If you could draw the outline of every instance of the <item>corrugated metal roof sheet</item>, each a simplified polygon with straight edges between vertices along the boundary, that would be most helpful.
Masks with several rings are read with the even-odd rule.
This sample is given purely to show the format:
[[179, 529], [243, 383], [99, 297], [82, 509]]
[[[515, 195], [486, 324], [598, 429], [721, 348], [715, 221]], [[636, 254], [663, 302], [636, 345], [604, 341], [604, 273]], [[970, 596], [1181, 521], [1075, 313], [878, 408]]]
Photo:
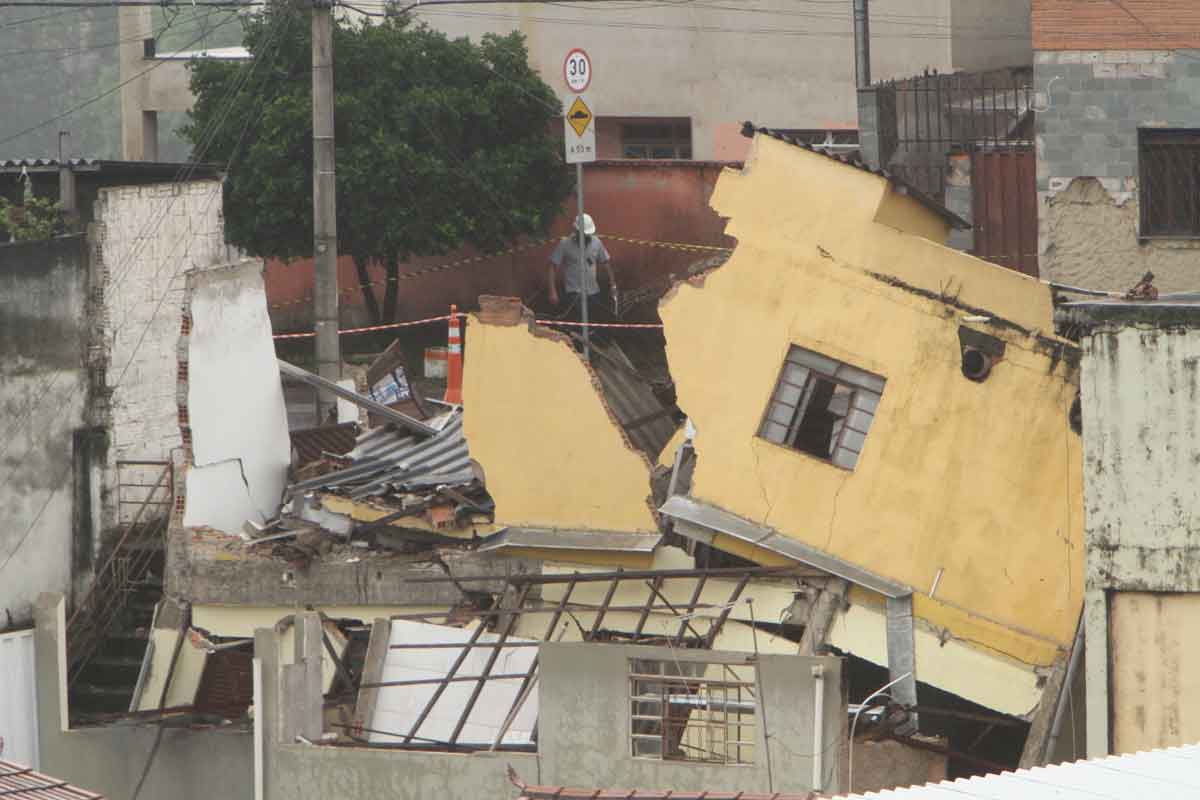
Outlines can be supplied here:
[[344, 423], [291, 431], [290, 436], [292, 447], [296, 455], [296, 465], [303, 465], [318, 460], [325, 453], [344, 455], [355, 447], [358, 431], [357, 422]]
[[64, 162], [80, 172], [92, 172], [107, 171], [136, 173], [157, 172], [170, 172], [177, 173], [187, 169], [194, 176], [203, 177], [217, 172], [221, 167], [216, 163], [166, 162], [136, 161], [86, 158], [72, 158], [61, 162], [55, 157], [27, 157], [26, 158], [0, 159], [0, 172], [18, 173], [23, 169], [31, 171], [44, 171], [57, 170]]
[[1158, 798], [1200, 797], [1200, 744], [1035, 768], [913, 787], [855, 795], [851, 798], [877, 798], [881, 800], [1050, 800], [1126, 800], [1137, 797]]
[[0, 760], [0, 796], [4, 796], [6, 800], [103, 800], [101, 795], [73, 786], [66, 782], [43, 774], [13, 762]]
[[665, 406], [660, 402], [646, 378], [639, 374], [621, 347], [614, 342], [598, 342], [592, 344], [593, 355], [591, 366], [599, 379], [604, 398], [622, 426], [631, 443], [653, 460], [657, 458], [662, 449], [673, 436], [678, 427], [674, 418], [675, 408]]
[[[57, 167], [61, 164], [57, 158], [22, 158], [20, 159], [0, 159], [0, 168], [41, 167]], [[100, 163], [98, 159], [80, 158], [72, 158], [65, 162], [72, 166], [94, 166]]]
[[780, 130], [757, 126], [748, 121], [743, 124], [742, 134], [750, 139], [756, 134], [764, 135], [883, 178], [901, 193], [911, 197], [919, 203], [935, 213], [953, 227], [962, 230], [971, 230], [973, 225], [913, 185], [883, 169], [872, 168], [857, 158], [835, 154], [791, 136]]
[[347, 468], [289, 486], [289, 494], [294, 495], [317, 489], [338, 491], [355, 499], [430, 488], [442, 485], [457, 486], [469, 483], [476, 478], [462, 428], [462, 410], [457, 409], [427, 422], [438, 431], [430, 438], [418, 438], [389, 425], [372, 429], [359, 436], [355, 446], [346, 456], [353, 462]]

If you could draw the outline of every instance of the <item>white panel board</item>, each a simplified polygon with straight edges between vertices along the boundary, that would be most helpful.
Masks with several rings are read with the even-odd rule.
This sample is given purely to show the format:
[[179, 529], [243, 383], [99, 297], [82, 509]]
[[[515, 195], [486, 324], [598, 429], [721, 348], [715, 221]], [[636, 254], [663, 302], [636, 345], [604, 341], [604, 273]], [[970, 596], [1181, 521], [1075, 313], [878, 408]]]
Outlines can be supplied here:
[[[381, 688], [370, 727], [375, 731], [403, 734], [370, 733], [371, 743], [396, 743], [402, 741], [439, 685], [435, 683]], [[487, 681], [457, 741], [466, 744], [491, 744], [515, 700], [522, 682], [520, 678]], [[432, 679], [446, 676], [461, 652], [460, 648], [420, 649], [389, 649], [385, 661], [382, 682]], [[416, 735], [426, 739], [448, 741], [477, 683], [473, 681], [450, 682]], [[468, 642], [472, 630], [397, 620], [392, 622], [390, 644]], [[530, 694], [502, 742], [506, 744], [528, 744], [537, 718], [537, 689]], [[537, 656], [537, 647], [502, 648], [492, 669], [491, 674], [524, 674]], [[494, 648], [472, 648], [456, 675], [467, 677], [481, 674]], [[479, 642], [497, 642], [498, 635], [484, 632]], [[509, 638], [511, 642], [532, 642], [536, 640]]]
[[10, 633], [0, 634], [0, 742], [4, 743], [0, 755], [3, 759], [38, 768], [39, 760], [34, 631], [27, 630]]
[[[192, 432], [194, 465], [199, 468], [221, 464], [210, 483], [188, 478], [186, 525], [210, 525], [232, 535], [239, 532], [246, 517], [262, 523], [277, 513], [291, 455], [286, 414], [261, 271], [261, 261], [248, 261], [193, 274], [189, 279], [192, 326], [188, 341], [188, 414]], [[244, 514], [241, 505], [248, 493], [251, 514]], [[221, 503], [236, 504], [240, 507], [218, 512]]]

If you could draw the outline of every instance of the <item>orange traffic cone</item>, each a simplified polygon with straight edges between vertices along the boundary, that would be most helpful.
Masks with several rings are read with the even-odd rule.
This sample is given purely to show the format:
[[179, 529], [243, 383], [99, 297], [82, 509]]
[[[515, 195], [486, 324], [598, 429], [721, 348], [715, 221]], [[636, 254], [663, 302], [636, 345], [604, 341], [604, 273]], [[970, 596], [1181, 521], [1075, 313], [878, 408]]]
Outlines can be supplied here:
[[452, 305], [449, 322], [447, 365], [447, 386], [444, 399], [446, 403], [462, 404], [463, 359], [462, 354], [462, 343], [460, 321], [456, 305]]

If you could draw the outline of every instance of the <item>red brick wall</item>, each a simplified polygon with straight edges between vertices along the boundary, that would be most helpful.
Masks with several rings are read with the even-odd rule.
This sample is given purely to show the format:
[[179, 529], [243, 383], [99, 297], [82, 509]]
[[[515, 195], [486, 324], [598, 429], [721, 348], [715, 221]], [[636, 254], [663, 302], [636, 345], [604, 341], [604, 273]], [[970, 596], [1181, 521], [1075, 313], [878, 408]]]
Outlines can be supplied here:
[[1190, 48], [1200, 48], [1200, 0], [1065, 0], [1033, 0], [1032, 9], [1033, 46], [1035, 50], [1164, 50]]
[[[623, 290], [646, 286], [666, 287], [670, 274], [680, 275], [691, 265], [713, 254], [648, 246], [620, 239], [679, 242], [730, 247], [734, 241], [724, 235], [725, 222], [708, 205], [718, 175], [725, 165], [709, 162], [607, 161], [585, 166], [585, 208], [597, 222], [598, 234], [612, 256], [618, 284]], [[554, 241], [521, 243], [519, 252], [482, 257], [470, 248], [442, 257], [420, 258], [402, 266], [402, 274], [466, 259], [480, 259], [457, 267], [400, 281], [397, 321], [422, 318], [446, 313], [451, 302], [465, 309], [475, 309], [479, 294], [490, 294], [521, 297], [534, 308], [545, 305], [544, 285], [549, 255], [557, 238], [568, 232], [575, 213], [574, 194], [550, 233]], [[288, 264], [272, 260], [267, 263], [265, 279], [273, 326], [277, 333], [312, 330], [313, 263], [307, 259]], [[339, 259], [340, 314], [342, 327], [372, 325], [364, 306], [353, 261], [347, 257]], [[383, 281], [386, 275], [381, 267], [370, 267], [372, 281]]]

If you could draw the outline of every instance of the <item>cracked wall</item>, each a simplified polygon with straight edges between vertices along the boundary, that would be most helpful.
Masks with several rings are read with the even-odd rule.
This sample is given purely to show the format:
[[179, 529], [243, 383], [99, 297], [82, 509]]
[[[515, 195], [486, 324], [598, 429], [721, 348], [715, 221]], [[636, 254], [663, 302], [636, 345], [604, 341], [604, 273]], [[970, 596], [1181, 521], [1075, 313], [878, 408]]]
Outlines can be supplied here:
[[[1039, 197], [1039, 263], [1042, 277], [1065, 284], [1110, 291], [1128, 291], [1147, 270], [1154, 272], [1160, 292], [1196, 289], [1195, 268], [1200, 243], [1186, 238], [1139, 240], [1139, 130], [1157, 128], [1200, 129], [1200, 50], [1120, 49], [1110, 44], [1107, 50], [1041, 50], [1035, 55], [1037, 182]], [[1107, 38], [1101, 30], [1090, 31], [1096, 47]], [[1163, 38], [1154, 47], [1170, 47]]]
[[1054, 182], [1060, 190], [1039, 193], [1040, 274], [1047, 280], [1074, 286], [1110, 291], [1126, 291], [1136, 284], [1147, 270], [1154, 273], [1156, 286], [1162, 293], [1195, 290], [1200, 283], [1196, 275], [1196, 263], [1200, 255], [1200, 243], [1190, 240], [1160, 240], [1138, 241], [1139, 205], [1136, 178], [1108, 179], [1082, 177]]
[[[873, 175], [760, 135], [747, 169], [722, 175], [713, 202], [739, 243], [730, 261], [701, 279], [679, 285], [660, 307], [680, 406], [697, 427], [694, 496], [913, 588], [917, 617], [978, 647], [1033, 665], [1049, 665], [1071, 641], [1082, 602], [1082, 524], [1079, 438], [1069, 430], [1068, 412], [1077, 391], [1071, 344], [1041, 333], [1052, 330], [1050, 292], [1035, 280], [940, 246], [944, 229], [932, 214]], [[807, 454], [767, 442], [755, 435], [792, 343], [885, 377], [886, 385], [855, 471], [846, 471]], [[968, 381], [961, 373], [959, 326], [965, 324], [1005, 341], [1006, 354], [983, 383]]]
[[250, 260], [189, 274], [187, 279], [189, 331], [182, 337], [179, 371], [180, 389], [187, 401], [179, 410], [179, 420], [190, 454], [183, 525], [187, 527], [208, 526], [229, 534], [238, 534], [247, 519], [262, 524], [277, 514], [289, 466], [291, 449], [279, 372], [274, 349], [260, 261]]
[[496, 502], [496, 527], [507, 526], [657, 533], [657, 525], [648, 500], [650, 463], [629, 443], [602, 398], [599, 382], [566, 337], [536, 325], [520, 305], [509, 305], [501, 312], [490, 312], [483, 297], [484, 310], [469, 319], [464, 359], [464, 430], [473, 458], [483, 466], [489, 492]]

